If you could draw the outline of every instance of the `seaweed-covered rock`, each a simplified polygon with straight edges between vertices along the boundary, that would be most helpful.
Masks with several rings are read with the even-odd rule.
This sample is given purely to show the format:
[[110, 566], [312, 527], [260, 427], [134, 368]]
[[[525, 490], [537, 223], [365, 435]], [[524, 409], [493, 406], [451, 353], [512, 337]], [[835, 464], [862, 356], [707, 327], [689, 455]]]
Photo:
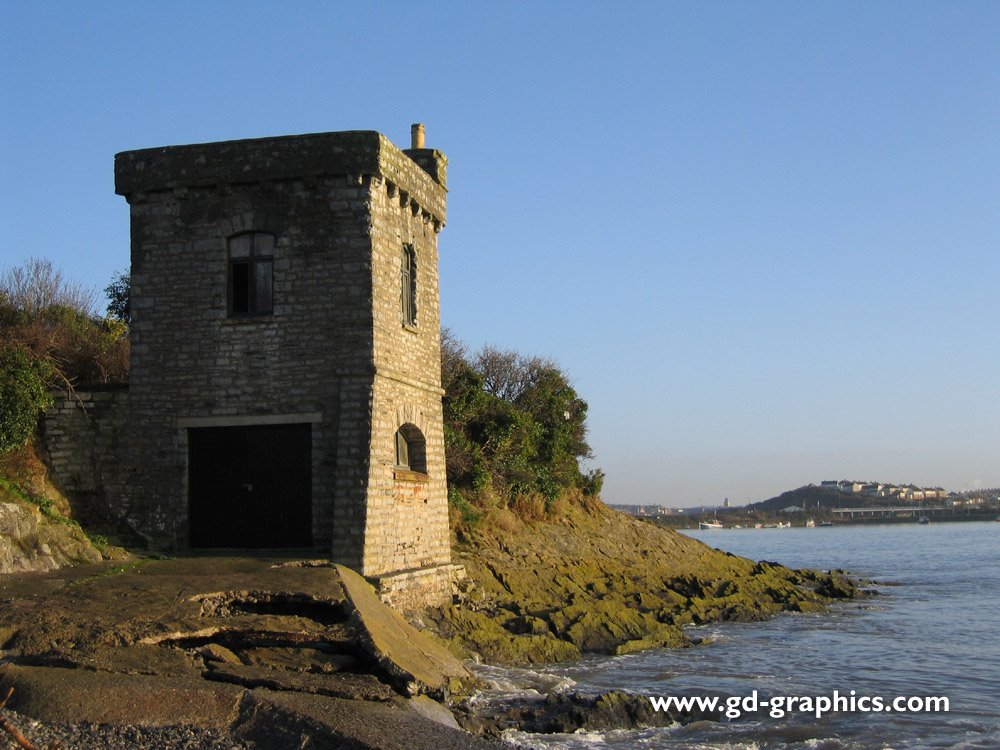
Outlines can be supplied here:
[[551, 634], [543, 635], [513, 633], [500, 624], [501, 619], [484, 612], [461, 607], [451, 607], [437, 615], [438, 632], [459, 655], [467, 658], [477, 656], [488, 662], [508, 664], [531, 664], [565, 661], [580, 657], [581, 652], [578, 647], [569, 641], [560, 639]]
[[506, 518], [493, 525], [488, 518], [455, 549], [457, 561], [464, 565], [472, 582], [465, 582], [460, 603], [430, 612], [428, 617], [457, 653], [507, 664], [524, 664], [574, 659], [584, 652], [625, 653], [643, 648], [684, 646], [689, 643], [682, 630], [684, 625], [723, 621], [756, 621], [783, 611], [812, 612], [834, 599], [858, 595], [855, 585], [837, 572], [796, 571], [776, 563], [750, 561], [713, 548], [683, 535], [596, 504], [586, 507], [570, 506], [559, 519], [527, 523]]

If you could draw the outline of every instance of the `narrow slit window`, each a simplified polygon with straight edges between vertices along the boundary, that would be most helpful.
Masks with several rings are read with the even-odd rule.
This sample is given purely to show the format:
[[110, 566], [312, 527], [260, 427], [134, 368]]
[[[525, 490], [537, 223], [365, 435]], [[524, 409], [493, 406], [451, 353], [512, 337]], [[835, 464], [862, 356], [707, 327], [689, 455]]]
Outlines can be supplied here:
[[416, 298], [417, 294], [416, 273], [416, 257], [413, 245], [404, 245], [401, 261], [401, 299], [402, 321], [405, 326], [416, 326], [417, 320], [417, 309]]

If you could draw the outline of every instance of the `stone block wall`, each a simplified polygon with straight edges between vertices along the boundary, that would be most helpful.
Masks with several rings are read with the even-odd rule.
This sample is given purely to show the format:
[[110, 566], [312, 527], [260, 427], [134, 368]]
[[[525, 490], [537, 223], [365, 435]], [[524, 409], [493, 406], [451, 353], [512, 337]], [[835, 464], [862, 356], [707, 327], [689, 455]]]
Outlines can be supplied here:
[[[314, 539], [321, 547], [330, 544], [333, 522], [334, 466], [350, 466], [339, 461], [338, 451], [364, 452], [367, 441], [365, 420], [347, 408], [352, 424], [340, 425], [341, 399], [354, 400], [359, 390], [348, 383], [371, 378], [369, 216], [364, 186], [356, 176], [326, 177], [310, 185], [298, 180], [222, 188], [194, 186], [182, 191], [160, 191], [132, 197], [133, 227], [131, 421], [135, 452], [132, 460], [143, 481], [132, 489], [131, 505], [147, 515], [152, 543], [180, 548], [186, 545], [186, 430], [193, 427], [290, 422], [312, 422]], [[273, 282], [275, 304], [272, 316], [230, 317], [227, 304], [228, 270], [227, 238], [249, 230], [275, 234]], [[364, 480], [363, 468], [353, 479]]]
[[[445, 158], [432, 148], [403, 152], [378, 133], [355, 131], [133, 151], [116, 156], [116, 190], [130, 201], [132, 230], [132, 360], [129, 406], [120, 453], [124, 486], [112, 502], [154, 547], [183, 548], [188, 544], [188, 429], [201, 427], [309, 422], [311, 426], [313, 540], [334, 558], [370, 577], [448, 565], [450, 558], [441, 404], [437, 235], [445, 222]], [[274, 234], [273, 315], [234, 317], [228, 311], [228, 237], [250, 231]], [[402, 424], [415, 425], [426, 441], [426, 472], [418, 477], [397, 472], [394, 435]], [[417, 324], [405, 325], [401, 315], [401, 261], [404, 244], [415, 248], [417, 271]]]
[[[380, 375], [376, 378], [372, 432], [373, 451], [368, 496], [368, 514], [365, 571], [367, 576], [450, 563], [450, 545], [441, 405], [440, 396], [421, 387]], [[426, 473], [415, 473], [397, 468], [395, 464], [395, 434], [401, 425], [414, 425], [425, 437]]]
[[79, 521], [86, 523], [116, 523], [119, 517], [107, 506], [107, 498], [119, 495], [122, 489], [123, 479], [118, 458], [124, 450], [124, 439], [128, 416], [128, 389], [123, 386], [77, 391], [71, 395], [60, 392], [54, 394], [54, 402], [44, 415], [42, 432], [49, 465], [60, 488], [72, 496]]
[[449, 603], [458, 592], [458, 582], [467, 577], [464, 566], [449, 564], [411, 570], [379, 577], [376, 582], [378, 594], [382, 600], [402, 612], [418, 612], [429, 603]]
[[[383, 185], [373, 184], [371, 199], [373, 218], [372, 246], [373, 264], [375, 393], [373, 402], [372, 455], [368, 507], [368, 540], [365, 568], [369, 575], [449, 563], [450, 557], [440, 378], [440, 310], [437, 237], [444, 217], [432, 212], [439, 209], [418, 202], [432, 197], [431, 186], [420, 190], [405, 190], [406, 185], [424, 185], [428, 175], [404, 153], [390, 150], [385, 156], [387, 176]], [[403, 425], [415, 425], [425, 440], [426, 476], [416, 480], [395, 467], [395, 433]], [[416, 320], [413, 326], [402, 320], [400, 296], [403, 247], [412, 247], [416, 260]]]

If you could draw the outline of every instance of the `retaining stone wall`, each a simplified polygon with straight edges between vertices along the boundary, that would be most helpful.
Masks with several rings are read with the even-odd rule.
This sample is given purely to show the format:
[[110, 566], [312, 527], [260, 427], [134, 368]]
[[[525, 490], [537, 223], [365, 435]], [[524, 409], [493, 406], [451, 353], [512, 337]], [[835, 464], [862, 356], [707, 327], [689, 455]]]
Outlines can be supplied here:
[[118, 514], [112, 511], [106, 500], [120, 493], [123, 480], [119, 458], [123, 450], [124, 431], [128, 420], [129, 391], [125, 386], [76, 391], [71, 395], [60, 392], [54, 394], [54, 403], [44, 414], [43, 435], [49, 465], [60, 488], [74, 499], [74, 509], [80, 521], [86, 523], [115, 521]]

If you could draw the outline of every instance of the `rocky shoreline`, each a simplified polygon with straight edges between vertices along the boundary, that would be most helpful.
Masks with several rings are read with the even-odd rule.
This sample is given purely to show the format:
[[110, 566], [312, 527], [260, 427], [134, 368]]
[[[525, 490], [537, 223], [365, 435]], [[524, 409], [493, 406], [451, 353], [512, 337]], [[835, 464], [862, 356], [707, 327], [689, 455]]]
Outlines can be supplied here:
[[558, 519], [529, 524], [513, 517], [489, 524], [455, 545], [455, 558], [469, 574], [459, 604], [427, 613], [427, 620], [458, 654], [492, 663], [515, 665], [572, 660], [586, 653], [622, 654], [655, 647], [681, 647], [693, 644], [682, 628], [711, 622], [763, 620], [781, 612], [821, 611], [830, 601], [859, 597], [863, 591], [842, 571], [793, 570], [777, 563], [751, 561], [711, 548], [697, 540], [595, 504], [586, 507], [572, 506]]
[[649, 647], [692, 645], [683, 626], [713, 621], [762, 619], [781, 611], [814, 611], [832, 600], [861, 595], [856, 585], [836, 572], [795, 571], [773, 563], [747, 561], [597, 505], [570, 508], [559, 519], [530, 523], [503, 517], [456, 541], [456, 556], [469, 573], [454, 606], [409, 615], [416, 628], [382, 603], [367, 582], [351, 570], [323, 562], [231, 557], [144, 559], [0, 577], [0, 693], [15, 689], [3, 714], [40, 748], [58, 739], [64, 748], [300, 748], [325, 745], [349, 748], [494, 748], [506, 728], [542, 731], [629, 727], [700, 718], [653, 714], [643, 698], [618, 692], [592, 697], [559, 691], [518, 700], [488, 701], [472, 698], [480, 685], [459, 658], [502, 664], [528, 664], [573, 659], [586, 652], [623, 653]]

